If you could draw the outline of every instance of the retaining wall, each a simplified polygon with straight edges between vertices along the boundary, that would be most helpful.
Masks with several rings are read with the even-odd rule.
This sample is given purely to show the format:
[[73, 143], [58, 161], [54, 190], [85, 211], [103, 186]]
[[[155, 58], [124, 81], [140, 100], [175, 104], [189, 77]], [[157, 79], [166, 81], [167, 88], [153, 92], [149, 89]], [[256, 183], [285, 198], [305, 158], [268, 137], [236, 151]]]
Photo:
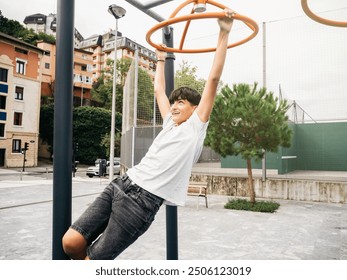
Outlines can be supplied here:
[[[309, 201], [335, 203], [347, 203], [347, 182], [331, 182], [315, 180], [289, 179], [279, 179], [269, 178], [264, 182], [259, 178], [253, 178], [256, 197], [270, 199], [282, 199], [304, 201]], [[208, 194], [213, 194], [243, 197], [249, 197], [248, 185], [246, 177], [236, 177], [216, 175], [195, 174], [193, 173], [191, 177], [191, 181], [198, 181], [207, 182], [208, 190]]]

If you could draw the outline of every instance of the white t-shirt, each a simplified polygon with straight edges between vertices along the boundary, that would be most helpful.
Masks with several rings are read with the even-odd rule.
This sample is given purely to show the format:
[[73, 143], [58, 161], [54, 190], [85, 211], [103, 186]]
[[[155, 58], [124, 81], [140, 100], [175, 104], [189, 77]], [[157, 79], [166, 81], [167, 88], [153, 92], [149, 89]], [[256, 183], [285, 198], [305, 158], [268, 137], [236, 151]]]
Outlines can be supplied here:
[[197, 162], [201, 153], [206, 132], [208, 126], [208, 122], [202, 123], [195, 110], [191, 117], [179, 126], [175, 126], [170, 113], [164, 120], [163, 125], [163, 129], [154, 140], [147, 153], [142, 159], [140, 163], [131, 168], [127, 172], [128, 176], [138, 185], [144, 189], [164, 199], [166, 204], [182, 206], [185, 204], [187, 190], [193, 164]]

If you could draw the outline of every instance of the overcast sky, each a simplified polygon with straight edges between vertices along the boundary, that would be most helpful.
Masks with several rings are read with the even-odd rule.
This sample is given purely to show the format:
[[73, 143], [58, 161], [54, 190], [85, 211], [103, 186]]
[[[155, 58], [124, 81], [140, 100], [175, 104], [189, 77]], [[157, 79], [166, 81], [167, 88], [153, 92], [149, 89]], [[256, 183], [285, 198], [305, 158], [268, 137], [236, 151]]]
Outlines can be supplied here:
[[[295, 100], [306, 112], [305, 119], [309, 120], [309, 116], [316, 120], [347, 120], [347, 28], [327, 26], [316, 22], [307, 17], [302, 9], [300, 0], [241, 0], [237, 1], [217, 0], [223, 4], [231, 8], [240, 14], [249, 17], [259, 24], [259, 33], [254, 39], [243, 45], [229, 49], [225, 69], [222, 78], [223, 82], [230, 85], [241, 82], [250, 83], [257, 82], [262, 87], [265, 73], [265, 85], [278, 96], [281, 88], [281, 95], [289, 100]], [[85, 39], [94, 34], [101, 34], [115, 27], [115, 20], [107, 11], [109, 4], [118, 4], [127, 10], [126, 16], [118, 21], [118, 29], [125, 36], [148, 48], [153, 49], [146, 41], [145, 37], [148, 30], [158, 23], [153, 19], [124, 0], [75, 0], [75, 26]], [[14, 2], [6, 0], [0, 0], [0, 9], [5, 17], [16, 20], [22, 23], [25, 17], [37, 13], [48, 14], [57, 12], [57, 0], [18, 0]], [[216, 20], [194, 21], [186, 38], [186, 46], [197, 47], [215, 47], [216, 37], [218, 30]], [[341, 21], [347, 21], [347, 0], [308, 0], [309, 7], [320, 16], [329, 19]], [[183, 59], [198, 68], [198, 78], [207, 78], [209, 67], [212, 61], [213, 53], [204, 53], [200, 54], [176, 54], [176, 70]], [[235, 42], [249, 35], [251, 31], [241, 22], [235, 21], [231, 35], [230, 42]], [[164, 18], [168, 18], [174, 9], [185, 1], [175, 0], [153, 8], [155, 12]], [[175, 37], [174, 42], [179, 42], [181, 25], [175, 23], [174, 28]], [[154, 42], [161, 41], [161, 32], [156, 32], [152, 38]], [[266, 34], [265, 46], [263, 42], [263, 22], [265, 22]], [[266, 68], [263, 63], [263, 52], [264, 46], [266, 51]], [[208, 5], [209, 11], [216, 11], [213, 6]], [[138, 1], [148, 3], [153, 0]]]

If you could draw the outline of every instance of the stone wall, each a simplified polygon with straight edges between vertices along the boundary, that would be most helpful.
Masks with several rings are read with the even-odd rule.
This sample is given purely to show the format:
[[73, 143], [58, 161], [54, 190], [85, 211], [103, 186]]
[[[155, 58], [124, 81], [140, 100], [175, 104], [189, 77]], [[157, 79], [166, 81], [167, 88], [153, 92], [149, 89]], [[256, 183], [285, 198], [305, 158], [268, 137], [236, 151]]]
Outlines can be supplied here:
[[[264, 182], [262, 182], [261, 178], [253, 178], [256, 195], [259, 198], [296, 200], [303, 201], [311, 201], [335, 203], [347, 203], [347, 182], [332, 182], [296, 179], [268, 179]], [[247, 182], [248, 178], [244, 177], [236, 177], [224, 176], [193, 174], [190, 181], [207, 182], [208, 190], [209, 194], [225, 195], [230, 196], [245, 197], [249, 197], [249, 191]]]

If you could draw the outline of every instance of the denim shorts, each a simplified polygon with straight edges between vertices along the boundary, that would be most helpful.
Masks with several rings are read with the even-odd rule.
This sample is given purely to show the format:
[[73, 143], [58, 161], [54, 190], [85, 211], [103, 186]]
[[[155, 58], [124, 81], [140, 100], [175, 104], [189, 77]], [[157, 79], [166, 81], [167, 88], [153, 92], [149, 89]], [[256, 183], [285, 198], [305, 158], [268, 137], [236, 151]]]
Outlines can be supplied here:
[[163, 202], [163, 199], [152, 194], [133, 183], [129, 177], [126, 175], [119, 177], [112, 181], [71, 227], [83, 235], [87, 241], [89, 246], [87, 250], [87, 254], [90, 259], [106, 260], [110, 260], [114, 259], [146, 231], [154, 220], [155, 216]]

